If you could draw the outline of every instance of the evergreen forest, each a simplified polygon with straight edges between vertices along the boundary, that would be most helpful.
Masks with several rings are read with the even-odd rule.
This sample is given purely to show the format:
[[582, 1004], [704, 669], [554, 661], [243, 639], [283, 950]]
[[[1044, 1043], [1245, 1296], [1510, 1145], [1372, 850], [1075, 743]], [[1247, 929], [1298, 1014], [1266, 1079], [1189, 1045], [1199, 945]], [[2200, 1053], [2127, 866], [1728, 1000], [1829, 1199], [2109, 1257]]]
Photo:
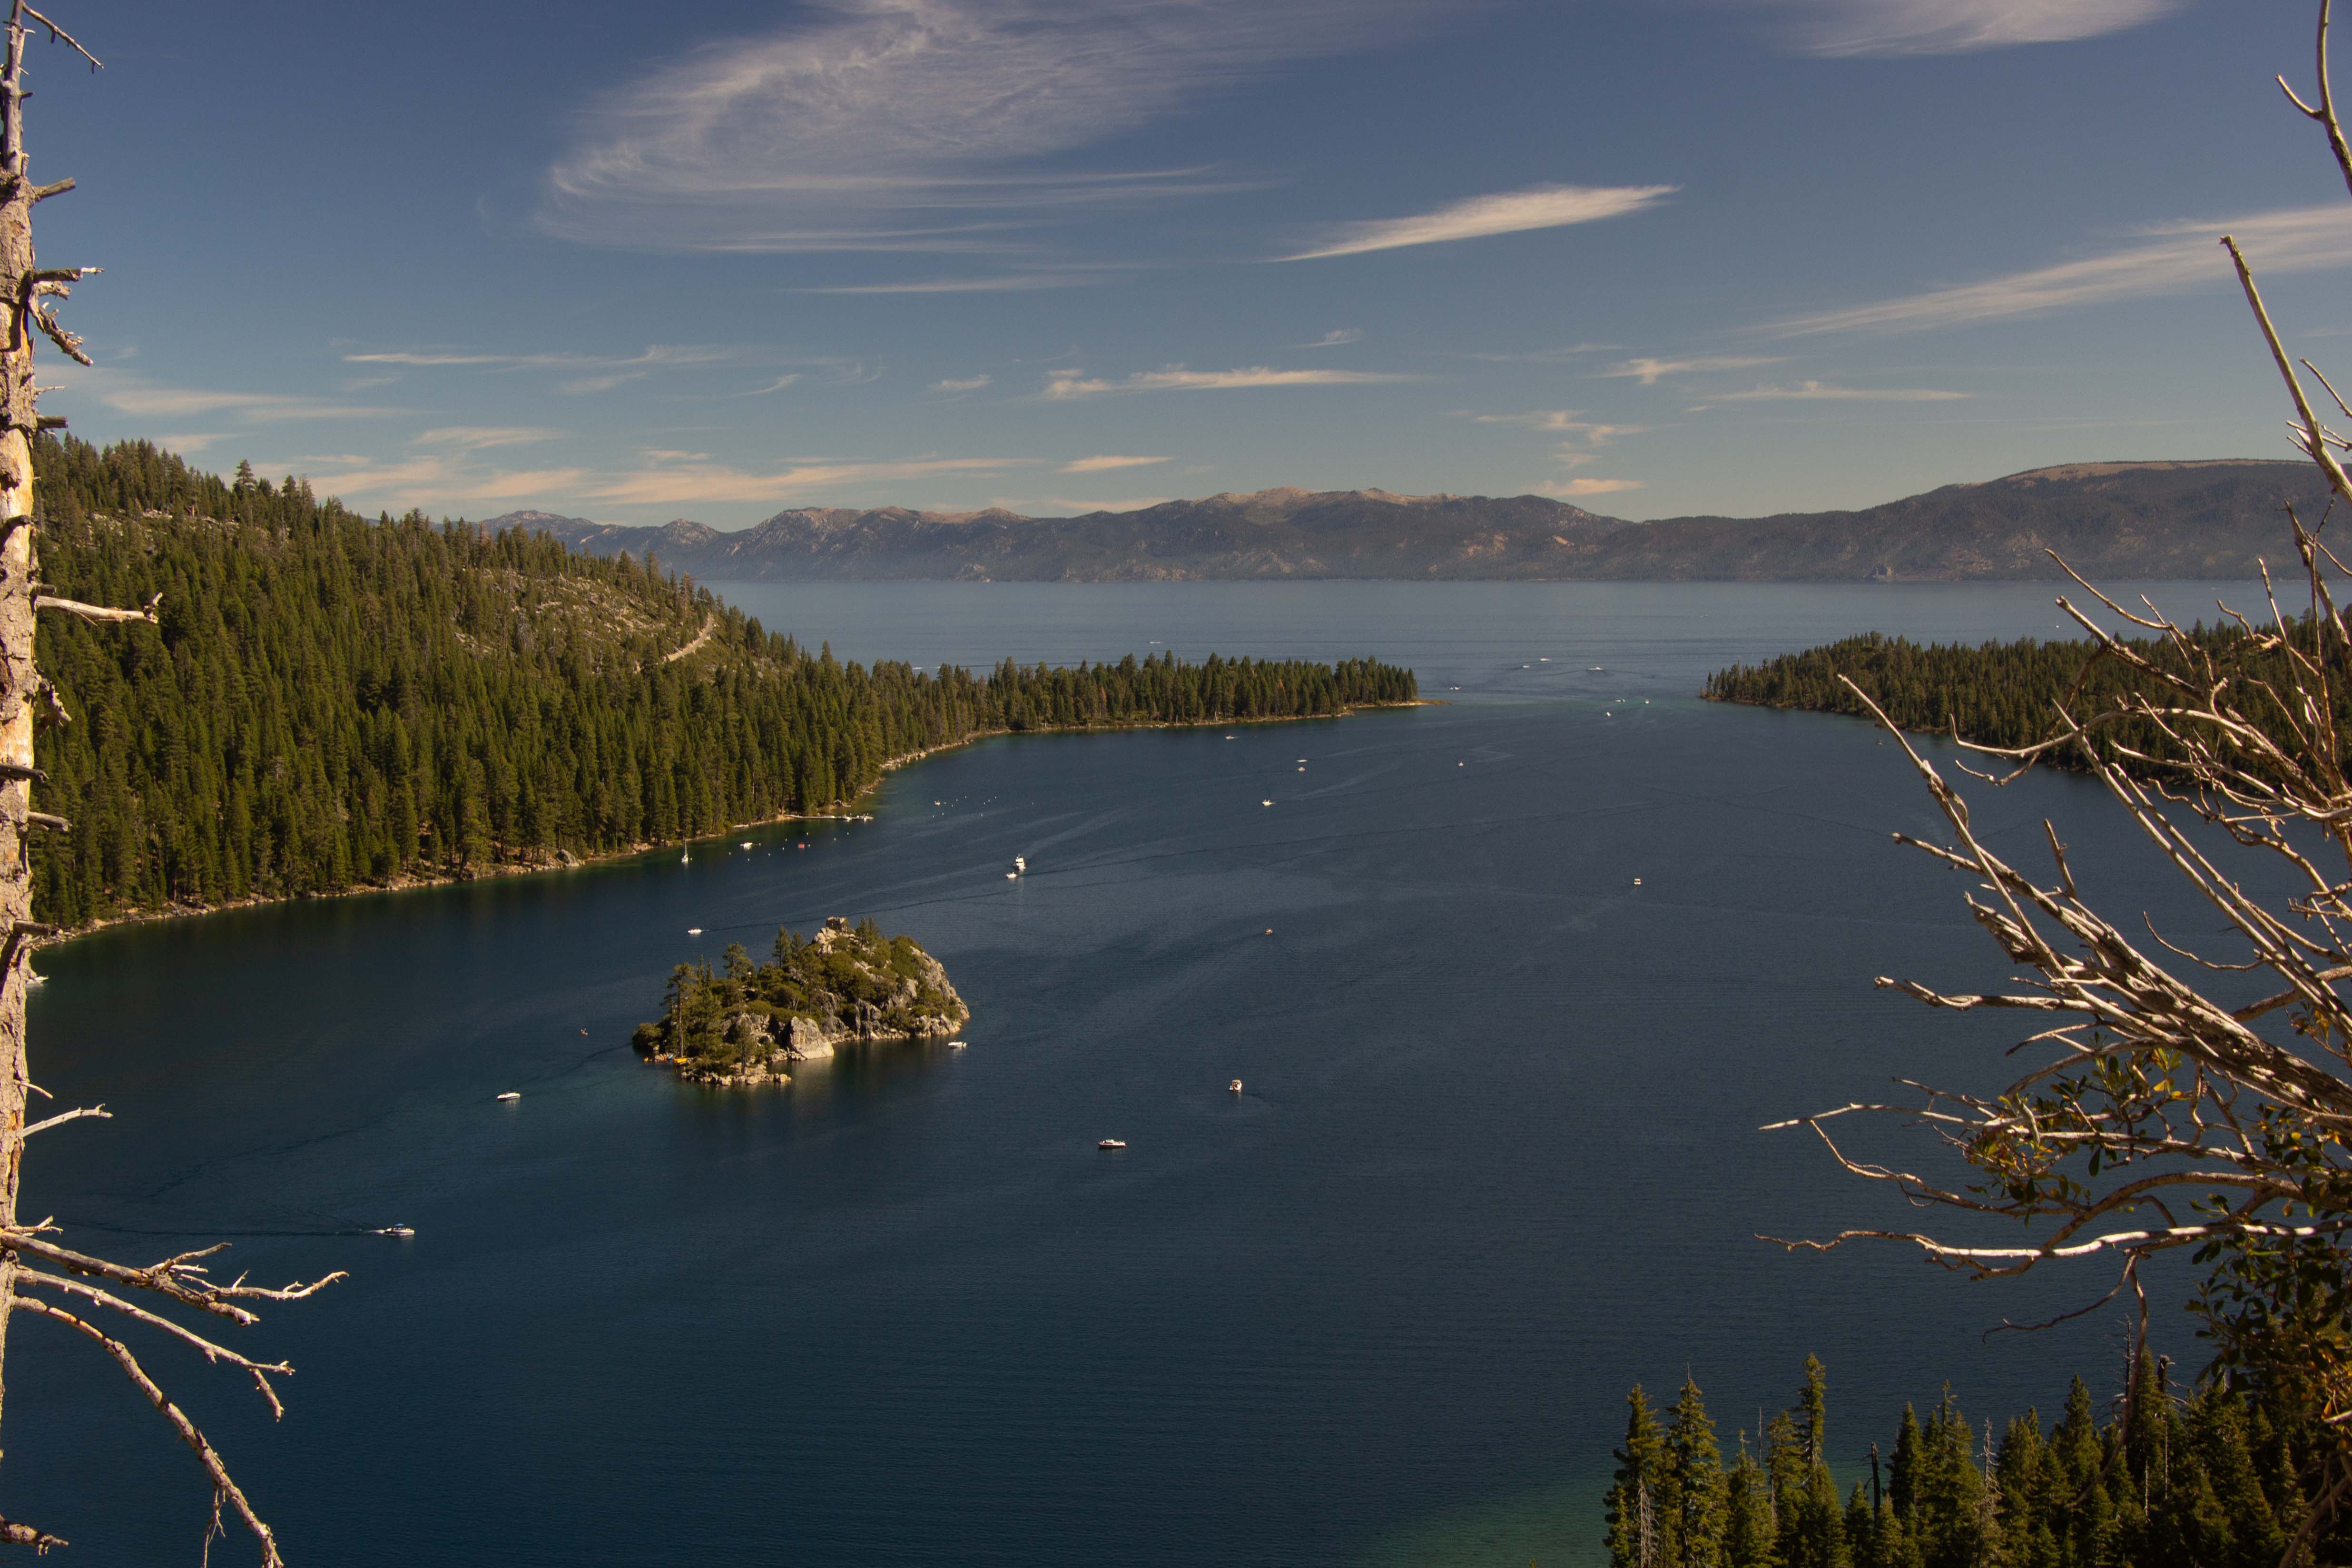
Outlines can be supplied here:
[[1307, 717], [1416, 700], [1412, 672], [1376, 663], [1129, 657], [1114, 664], [923, 672], [899, 662], [864, 666], [805, 648], [647, 560], [587, 557], [541, 534], [354, 513], [296, 479], [205, 474], [146, 441], [105, 447], [43, 436], [35, 453], [40, 562], [50, 593], [95, 604], [140, 605], [161, 593], [160, 625], [98, 626], [52, 614], [39, 626], [39, 658], [55, 689], [37, 745], [40, 806], [71, 824], [36, 841], [35, 910], [67, 929], [121, 916], [471, 876], [674, 842], [761, 820], [836, 808], [875, 785], [890, 761], [991, 732]]
[[[1612, 1568], [2276, 1568], [2305, 1520], [2322, 1436], [2313, 1414], [2218, 1384], [2184, 1394], [2167, 1379], [2168, 1364], [2143, 1352], [2126, 1397], [2099, 1407], [2079, 1376], [2068, 1390], [2059, 1421], [2046, 1427], [2036, 1410], [1974, 1428], [1948, 1390], [1923, 1416], [1906, 1405], [1886, 1454], [1849, 1445], [1843, 1457], [1853, 1485], [1842, 1495], [1829, 1461], [1825, 1373], [1809, 1356], [1796, 1405], [1768, 1419], [1752, 1449], [1743, 1431], [1727, 1463], [1696, 1384], [1687, 1378], [1663, 1420], [1636, 1385], [1607, 1506], [1606, 1542]], [[2303, 1561], [2342, 1562], [2352, 1539], [2340, 1516]]]
[[[1864, 716], [1867, 710], [1839, 680], [1849, 677], [1904, 730], [1953, 733], [1980, 744], [2021, 748], [2059, 732], [2056, 706], [2082, 679], [2068, 710], [2084, 718], [2112, 710], [2120, 697], [2139, 691], [2147, 680], [2113, 658], [2092, 662], [2093, 646], [2082, 641], [2024, 639], [1973, 645], [1926, 645], [1874, 632], [1710, 675], [1701, 692], [1706, 700]], [[2238, 665], [2236, 689], [2253, 720], [2285, 742], [2293, 739], [2283, 711], [2265, 710], [2263, 691], [2290, 689], [2283, 659], [2248, 648], [2244, 632], [2233, 626], [2192, 628], [2188, 635], [2193, 649], [2220, 667]], [[2116, 759], [2119, 746], [2161, 759], [2172, 744], [2143, 720], [2124, 720], [2102, 731], [2094, 740], [2104, 758]], [[2188, 672], [2180, 653], [2168, 643], [2137, 640], [2131, 645], [2166, 670]], [[2043, 754], [2047, 765], [2086, 771], [2087, 760], [2071, 745]], [[2338, 731], [2352, 733], [2352, 690], [2336, 690]]]

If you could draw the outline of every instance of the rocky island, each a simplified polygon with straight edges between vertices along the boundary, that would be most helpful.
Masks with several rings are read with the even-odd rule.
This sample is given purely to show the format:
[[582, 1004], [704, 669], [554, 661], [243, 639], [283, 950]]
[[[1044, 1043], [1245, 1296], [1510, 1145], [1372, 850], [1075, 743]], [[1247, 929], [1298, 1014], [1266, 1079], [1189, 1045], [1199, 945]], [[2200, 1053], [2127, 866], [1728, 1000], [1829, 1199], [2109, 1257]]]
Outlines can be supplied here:
[[632, 1044], [652, 1062], [673, 1064], [682, 1079], [712, 1084], [744, 1087], [787, 1081], [794, 1064], [831, 1058], [841, 1047], [869, 1043], [950, 1037], [971, 1016], [940, 964], [907, 936], [886, 937], [870, 918], [853, 927], [845, 917], [832, 917], [806, 942], [790, 929], [779, 928], [769, 963], [755, 964], [741, 944], [730, 944], [716, 973], [706, 960], [674, 968], [661, 1018], [637, 1026]]

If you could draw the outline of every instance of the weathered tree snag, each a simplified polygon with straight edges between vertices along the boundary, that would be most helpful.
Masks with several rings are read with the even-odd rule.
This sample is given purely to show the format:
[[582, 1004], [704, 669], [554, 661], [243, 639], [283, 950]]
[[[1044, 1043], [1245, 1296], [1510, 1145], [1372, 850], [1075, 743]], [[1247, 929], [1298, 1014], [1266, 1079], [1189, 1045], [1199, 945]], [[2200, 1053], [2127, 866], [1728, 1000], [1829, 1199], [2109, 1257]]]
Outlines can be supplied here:
[[[0, 342], [0, 923], [31, 922], [31, 874], [26, 833], [34, 769], [34, 714], [41, 683], [36, 661], [33, 437], [38, 427], [31, 319], [36, 271], [30, 226], [32, 197], [23, 126], [25, 51], [29, 33], [27, 7], [15, 0], [7, 26], [5, 75], [0, 75], [0, 299], [13, 302]], [[30, 1087], [26, 1050], [25, 943], [12, 931], [0, 975], [0, 1227], [16, 1227], [26, 1101]], [[12, 1252], [0, 1255], [0, 1365], [5, 1365], [5, 1342], [17, 1266]]]
[[[66, 1110], [27, 1126], [28, 1069], [26, 1012], [28, 946], [56, 929], [33, 918], [29, 834], [70, 831], [65, 819], [33, 809], [32, 790], [47, 780], [33, 760], [36, 721], [68, 718], [36, 663], [36, 612], [50, 608], [100, 624], [158, 624], [158, 598], [127, 610], [54, 595], [38, 578], [32, 444], [39, 430], [63, 427], [64, 420], [38, 415], [34, 361], [36, 332], [83, 365], [92, 362], [44, 301], [67, 298], [73, 283], [96, 268], [37, 268], [30, 236], [32, 205], [73, 187], [70, 178], [37, 187], [30, 182], [23, 130], [26, 45], [35, 26], [98, 68], [96, 57], [24, 0], [9, 0], [0, 89], [0, 306], [7, 316], [0, 335], [0, 1362], [4, 1365], [9, 1319], [15, 1307], [59, 1323], [103, 1349], [194, 1451], [209, 1481], [213, 1500], [205, 1548], [220, 1533], [223, 1504], [231, 1505], [260, 1543], [265, 1568], [282, 1568], [276, 1540], [204, 1435], [142, 1368], [126, 1344], [36, 1291], [72, 1297], [188, 1343], [212, 1361], [243, 1369], [275, 1416], [284, 1412], [268, 1375], [291, 1375], [288, 1363], [256, 1362], [92, 1283], [93, 1279], [152, 1293], [178, 1306], [249, 1325], [257, 1319], [242, 1300], [298, 1300], [343, 1275], [275, 1289], [210, 1280], [202, 1261], [220, 1247], [184, 1253], [141, 1268], [89, 1257], [42, 1239], [49, 1223], [23, 1224], [17, 1215], [23, 1145], [31, 1133], [108, 1113], [101, 1106]], [[30, 1525], [0, 1518], [0, 1544], [29, 1545], [38, 1553], [66, 1542]]]

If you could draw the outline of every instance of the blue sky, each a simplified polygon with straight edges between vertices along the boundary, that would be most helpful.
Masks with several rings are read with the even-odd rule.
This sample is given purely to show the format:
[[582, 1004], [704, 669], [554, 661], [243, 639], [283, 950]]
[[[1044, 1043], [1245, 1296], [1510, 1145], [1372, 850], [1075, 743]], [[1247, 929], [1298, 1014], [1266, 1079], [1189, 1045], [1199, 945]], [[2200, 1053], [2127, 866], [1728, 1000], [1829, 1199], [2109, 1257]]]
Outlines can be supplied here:
[[2317, 139], [2269, 79], [2309, 80], [2309, 0], [835, 0], [828, 4], [245, 5], [225, 10], [131, 0], [61, 14], [108, 68], [36, 45], [35, 176], [80, 182], [37, 214], [43, 264], [104, 266], [66, 309], [98, 367], [43, 363], [48, 408], [86, 438], [155, 437], [210, 466], [299, 473], [358, 506], [479, 517], [526, 506], [628, 522], [684, 516], [734, 528], [794, 505], [1075, 510], [1275, 486], [1558, 496], [1622, 517], [1846, 507], [2054, 462], [2285, 454], [2283, 395], [2213, 236], [2233, 227], [2302, 352], [2352, 356], [2352, 205]]

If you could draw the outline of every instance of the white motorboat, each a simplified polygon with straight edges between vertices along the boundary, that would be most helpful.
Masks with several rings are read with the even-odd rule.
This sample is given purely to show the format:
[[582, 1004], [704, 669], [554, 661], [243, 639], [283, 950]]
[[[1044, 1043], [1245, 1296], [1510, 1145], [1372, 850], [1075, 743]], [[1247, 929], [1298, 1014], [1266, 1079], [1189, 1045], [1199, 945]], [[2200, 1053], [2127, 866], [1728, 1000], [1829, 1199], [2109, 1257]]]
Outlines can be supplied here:
[[1013, 864], [1015, 874], [1025, 874], [1026, 868], [1025, 858], [1017, 855], [1013, 859]]
[[519, 1091], [504, 1091], [495, 1098], [500, 1101], [518, 1101], [521, 1097]]
[[1097, 1146], [1100, 1151], [1113, 1151], [1125, 1149], [1127, 1145], [1124, 1141], [1116, 1139], [1104, 1139], [1099, 1141]]
[[1243, 1092], [1244, 1087], [1244, 1081], [1237, 1077], [1229, 1083], [1229, 1091], [1237, 1094]]
[[372, 1233], [381, 1236], [398, 1237], [410, 1237], [415, 1234], [414, 1228], [406, 1226], [394, 1226], [376, 1229]]
[[703, 928], [698, 927], [687, 928], [687, 934], [693, 937], [698, 937], [703, 933]]

